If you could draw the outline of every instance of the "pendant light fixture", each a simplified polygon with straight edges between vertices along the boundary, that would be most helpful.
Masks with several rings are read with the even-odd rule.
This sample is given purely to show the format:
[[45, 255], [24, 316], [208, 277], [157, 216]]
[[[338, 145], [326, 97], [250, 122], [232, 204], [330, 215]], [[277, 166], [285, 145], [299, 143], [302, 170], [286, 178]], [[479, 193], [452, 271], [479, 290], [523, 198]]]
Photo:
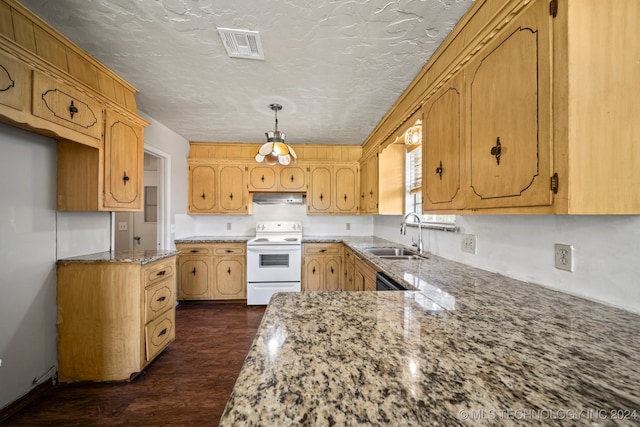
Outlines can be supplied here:
[[282, 106], [279, 104], [270, 104], [269, 108], [275, 112], [275, 130], [266, 132], [267, 142], [258, 149], [255, 154], [255, 160], [260, 163], [263, 162], [270, 165], [274, 165], [278, 164], [287, 165], [297, 160], [297, 156], [294, 150], [284, 142], [285, 138], [285, 133], [278, 131], [278, 125], [277, 112], [281, 110]]

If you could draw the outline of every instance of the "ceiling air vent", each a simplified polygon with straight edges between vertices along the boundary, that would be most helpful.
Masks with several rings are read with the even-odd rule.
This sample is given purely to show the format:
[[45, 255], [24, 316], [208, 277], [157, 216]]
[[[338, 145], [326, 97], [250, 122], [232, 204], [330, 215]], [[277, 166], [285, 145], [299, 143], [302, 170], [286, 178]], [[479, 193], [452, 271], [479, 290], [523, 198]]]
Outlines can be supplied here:
[[217, 28], [223, 43], [227, 52], [230, 57], [236, 58], [255, 59], [264, 60], [264, 53], [259, 32], [255, 31], [231, 29], [225, 28]]

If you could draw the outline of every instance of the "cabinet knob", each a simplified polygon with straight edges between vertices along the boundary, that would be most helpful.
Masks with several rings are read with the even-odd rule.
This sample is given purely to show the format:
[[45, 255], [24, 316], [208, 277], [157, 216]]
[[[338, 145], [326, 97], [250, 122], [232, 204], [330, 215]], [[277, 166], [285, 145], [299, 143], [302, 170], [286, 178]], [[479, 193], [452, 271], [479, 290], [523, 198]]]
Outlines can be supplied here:
[[162, 302], [166, 300], [166, 298], [167, 297], [163, 296], [156, 299], [158, 300], [155, 301], [159, 302]]
[[204, 192], [203, 192], [201, 196], [201, 197], [204, 201], [206, 198], [206, 196]]
[[195, 277], [196, 273], [196, 268], [194, 267], [192, 271], [192, 273]]
[[78, 111], [77, 107], [74, 105], [74, 101], [72, 100], [70, 105], [69, 108], [70, 118], [73, 119], [74, 115], [79, 112]]
[[501, 144], [500, 139], [501, 138], [497, 137], [496, 145], [495, 146], [491, 148], [490, 154], [496, 158], [497, 165], [501, 164], [500, 163], [500, 159], [502, 152], [502, 148]]
[[294, 181], [294, 177], [292, 174], [290, 179], [293, 184]]
[[233, 201], [233, 193], [230, 193], [229, 197], [231, 201], [232, 199]]
[[439, 175], [440, 179], [441, 180], [442, 180], [442, 176], [443, 170], [442, 163], [440, 160], [439, 167], [436, 168], [435, 173]]
[[126, 186], [127, 182], [131, 179], [127, 176], [126, 171], [124, 171], [123, 180], [124, 185]]
[[344, 195], [344, 201], [346, 202], [348, 197], [347, 196], [346, 192]]
[[164, 328], [158, 335], [158, 337], [165, 335], [167, 332], [167, 328]]
[[233, 251], [229, 249], [226, 249], [225, 252], [228, 253], [232, 253]]
[[198, 253], [201, 251], [194, 249], [189, 252], [191, 253]]
[[322, 202], [323, 198], [323, 194], [321, 193], [319, 197], [319, 198]]
[[158, 276], [164, 276], [166, 274], [166, 270], [163, 270], [157, 273], [155, 274]]
[[227, 272], [230, 276], [231, 272], [231, 268], [229, 266]]
[[333, 267], [330, 267], [330, 270], [331, 274], [334, 274], [334, 270]]
[[312, 269], [312, 274], [315, 274], [316, 270], [315, 265]]
[[264, 182], [264, 178], [265, 179], [263, 174], [261, 177], [261, 181]]

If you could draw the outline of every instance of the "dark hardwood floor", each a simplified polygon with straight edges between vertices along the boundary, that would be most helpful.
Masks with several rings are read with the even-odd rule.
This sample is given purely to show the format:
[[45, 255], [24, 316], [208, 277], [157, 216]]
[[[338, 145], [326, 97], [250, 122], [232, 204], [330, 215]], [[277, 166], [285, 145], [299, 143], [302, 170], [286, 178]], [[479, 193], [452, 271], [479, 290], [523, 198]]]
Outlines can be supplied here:
[[120, 425], [143, 426], [208, 426], [217, 425], [262, 317], [265, 307], [248, 307], [241, 303], [234, 304], [181, 302], [176, 313], [176, 340], [149, 366], [130, 383], [90, 383], [58, 385], [3, 423], [9, 426], [69, 426]]

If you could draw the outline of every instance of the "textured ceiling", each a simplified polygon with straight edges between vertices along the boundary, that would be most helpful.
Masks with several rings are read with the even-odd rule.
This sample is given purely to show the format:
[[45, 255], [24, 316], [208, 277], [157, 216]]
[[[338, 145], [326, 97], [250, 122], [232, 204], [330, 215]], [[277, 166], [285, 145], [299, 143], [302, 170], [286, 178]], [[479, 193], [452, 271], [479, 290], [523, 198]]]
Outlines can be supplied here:
[[[138, 108], [190, 141], [221, 141], [264, 142], [264, 132], [274, 128], [274, 116], [268, 104], [281, 103], [284, 109], [278, 114], [280, 130], [286, 132], [288, 143], [361, 144], [426, 62], [471, 4], [473, 0], [354, 0], [348, 1], [318, 0], [20, 0], [31, 10], [138, 89]], [[265, 61], [228, 58], [217, 31], [217, 27], [260, 31], [265, 54]]]

